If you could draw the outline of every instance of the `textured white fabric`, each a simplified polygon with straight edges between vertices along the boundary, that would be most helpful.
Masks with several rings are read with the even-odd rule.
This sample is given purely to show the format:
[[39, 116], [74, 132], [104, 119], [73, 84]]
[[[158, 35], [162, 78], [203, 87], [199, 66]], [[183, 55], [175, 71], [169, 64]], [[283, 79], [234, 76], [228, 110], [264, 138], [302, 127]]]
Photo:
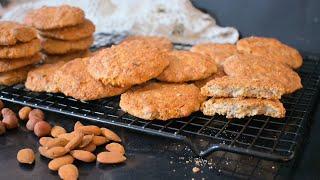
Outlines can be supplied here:
[[13, 8], [2, 17], [6, 20], [22, 21], [27, 11], [44, 6], [54, 6], [64, 4], [81, 7], [85, 12], [87, 18], [93, 21], [96, 26], [96, 32], [115, 33], [125, 33], [141, 35], [156, 35], [169, 37], [174, 42], [193, 44], [204, 42], [229, 43], [235, 43], [238, 39], [239, 34], [235, 28], [229, 27], [221, 27], [217, 25], [215, 21], [211, 16], [200, 11], [194, 7], [189, 0], [37, 0], [39, 1], [25, 3]]

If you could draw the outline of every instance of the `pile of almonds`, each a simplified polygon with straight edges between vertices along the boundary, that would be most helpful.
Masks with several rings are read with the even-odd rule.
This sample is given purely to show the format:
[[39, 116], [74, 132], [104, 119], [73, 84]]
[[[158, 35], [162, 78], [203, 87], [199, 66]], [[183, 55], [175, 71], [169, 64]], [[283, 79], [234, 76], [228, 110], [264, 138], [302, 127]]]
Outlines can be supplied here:
[[[32, 109], [29, 107], [23, 107], [19, 112], [19, 117], [22, 121], [26, 121], [26, 127], [28, 130], [33, 131], [36, 136], [40, 137], [39, 142], [40, 146], [38, 150], [41, 155], [52, 160], [48, 164], [49, 170], [57, 171], [61, 179], [77, 179], [79, 175], [77, 167], [71, 163], [77, 160], [88, 163], [97, 161], [98, 163], [105, 164], [115, 164], [124, 162], [126, 160], [124, 147], [120, 144], [121, 140], [119, 136], [111, 130], [93, 125], [84, 125], [79, 121], [75, 123], [73, 132], [67, 132], [62, 126], [56, 126], [52, 127], [49, 123], [45, 121], [45, 115], [40, 109]], [[0, 135], [5, 133], [7, 129], [13, 129], [19, 127], [19, 119], [13, 111], [7, 108], [3, 108], [4, 106], [0, 99], [0, 107], [3, 119], [0, 123]], [[33, 150], [28, 148], [20, 150], [17, 154], [17, 161], [24, 164], [33, 164], [35, 160], [35, 154]], [[101, 152], [96, 155], [94, 153], [97, 147], [98, 146], [105, 145], [105, 151]]]

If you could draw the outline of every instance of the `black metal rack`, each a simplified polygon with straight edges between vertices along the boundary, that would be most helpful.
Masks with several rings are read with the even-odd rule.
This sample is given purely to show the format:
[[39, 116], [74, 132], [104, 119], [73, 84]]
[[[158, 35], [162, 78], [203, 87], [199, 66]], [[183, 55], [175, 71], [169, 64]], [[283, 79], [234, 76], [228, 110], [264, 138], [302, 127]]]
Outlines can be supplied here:
[[[275, 119], [263, 116], [257, 116], [236, 120], [228, 120], [222, 116], [204, 116], [201, 112], [197, 112], [188, 117], [165, 122], [159, 121], [146, 121], [132, 116], [120, 110], [118, 105], [119, 101], [119, 97], [108, 98], [90, 102], [79, 101], [61, 94], [41, 93], [31, 92], [25, 89], [23, 84], [7, 87], [4, 86], [0, 87], [0, 97], [1, 99], [50, 111], [122, 127], [150, 134], [182, 140], [189, 144], [192, 150], [200, 156], [205, 156], [214, 151], [225, 151], [251, 155], [271, 160], [287, 161], [293, 158], [302, 142], [303, 135], [307, 130], [307, 126], [309, 122], [309, 116], [317, 99], [319, 89], [320, 71], [319, 57], [314, 56], [305, 56], [303, 66], [299, 71], [304, 88], [293, 94], [283, 97], [282, 100], [287, 111], [285, 119]], [[116, 35], [98, 34], [93, 49], [111, 45], [120, 41], [126, 36], [122, 35]], [[190, 47], [188, 45], [176, 44], [176, 48], [183, 49]]]

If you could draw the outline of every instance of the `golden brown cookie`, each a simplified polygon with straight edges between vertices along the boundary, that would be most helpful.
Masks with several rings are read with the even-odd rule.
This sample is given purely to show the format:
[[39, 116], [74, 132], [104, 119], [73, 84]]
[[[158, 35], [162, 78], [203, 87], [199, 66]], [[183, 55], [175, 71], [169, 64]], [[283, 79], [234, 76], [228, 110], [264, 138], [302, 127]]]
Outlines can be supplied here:
[[51, 29], [61, 28], [69, 26], [73, 26], [84, 22], [85, 16], [84, 12], [80, 8], [74, 7], [67, 5], [61, 5], [63, 6], [51, 7], [44, 6], [38, 9], [33, 10], [27, 13], [24, 20], [25, 23], [38, 29], [44, 30]]
[[120, 106], [123, 111], [127, 112], [132, 115], [146, 120], [152, 120], [156, 119], [161, 120], [167, 120], [175, 118], [185, 117], [190, 115], [191, 113], [199, 110], [200, 104], [204, 101], [203, 96], [200, 95], [200, 91], [197, 87], [192, 84], [172, 84], [164, 83], [150, 82], [139, 86], [135, 87], [125, 93], [121, 95]]
[[237, 48], [240, 52], [249, 53], [257, 56], [261, 56], [271, 61], [275, 61], [280, 62], [287, 65], [292, 68], [296, 69], [300, 67], [302, 65], [302, 61], [303, 61], [301, 56], [297, 50], [289, 46], [282, 43], [276, 39], [272, 38], [258, 37], [247, 37], [249, 38], [244, 38], [238, 41], [237, 44]]
[[129, 88], [127, 87], [122, 88], [118, 87], [113, 87], [109, 85], [105, 85], [98, 81], [92, 78], [90, 74], [88, 73], [86, 68], [88, 64], [88, 58], [79, 58], [68, 62], [65, 64], [55, 72], [54, 80], [59, 90], [67, 96], [70, 96], [76, 99], [83, 100], [91, 100], [114, 96], [119, 95]]
[[45, 54], [43, 60], [44, 63], [54, 63], [60, 61], [67, 61], [72, 60], [78, 58], [88, 57], [92, 55], [93, 54], [89, 51], [91, 50], [84, 50], [82, 51], [78, 51], [70, 53], [64, 54], [55, 55]]
[[33, 69], [29, 71], [25, 84], [26, 88], [32, 91], [41, 92], [52, 92], [54, 93], [59, 92], [57, 86], [53, 80], [54, 73], [67, 62], [64, 61], [60, 61], [50, 64], [44, 64]]
[[88, 69], [89, 73], [96, 79], [101, 81], [106, 85], [110, 84], [114, 86], [119, 86], [124, 87], [143, 83], [149, 80], [158, 76], [169, 64], [169, 60], [171, 57], [167, 53], [151, 47], [147, 45], [140, 41], [130, 41], [130, 42], [111, 47], [111, 48], [104, 49], [99, 52], [95, 55], [91, 57], [89, 62]]
[[302, 88], [301, 79], [297, 73], [287, 66], [279, 62], [274, 61], [270, 61], [262, 57], [249, 54], [238, 54], [228, 58], [223, 64], [224, 70], [227, 75], [232, 76], [246, 76], [250, 78], [263, 78], [261, 79], [267, 78], [271, 80], [276, 81], [282, 84], [285, 89], [285, 93], [291, 93], [301, 88]]
[[160, 50], [166, 50], [171, 51], [173, 49], [173, 45], [171, 41], [168, 39], [164, 37], [154, 36], [140, 36], [136, 35], [134, 36], [130, 36], [123, 40], [121, 43], [126, 43], [131, 41], [135, 41], [137, 40], [141, 41], [147, 45], [151, 47], [156, 48]]
[[200, 44], [193, 46], [189, 51], [196, 52], [210, 56], [217, 64], [221, 65], [225, 59], [235, 54], [237, 54], [237, 49], [235, 45], [231, 44], [225, 44], [207, 43], [203, 43], [205, 44]]
[[194, 81], [194, 84], [198, 87], [200, 88], [204, 86], [205, 84], [206, 86], [206, 83], [216, 78], [222, 77], [227, 75], [225, 73], [222, 66], [217, 66], [217, 72], [213, 74], [207, 78], [200, 80]]
[[44, 52], [48, 53], [49, 54], [62, 54], [74, 52], [89, 49], [93, 42], [93, 38], [91, 35], [90, 37], [78, 40], [73, 41], [69, 41], [59, 40], [47, 38], [42, 37], [40, 40], [41, 40], [41, 46]]
[[23, 25], [16, 22], [8, 21], [0, 21], [0, 45], [14, 45], [21, 42], [28, 42], [36, 38], [36, 32], [34, 28]]
[[23, 43], [19, 43], [15, 45], [9, 46], [0, 46], [0, 58], [14, 58], [29, 57], [34, 55], [38, 52], [39, 52], [41, 48], [40, 46], [40, 42], [38, 39], [34, 39], [29, 42]]
[[41, 61], [41, 57], [40, 53], [38, 53], [30, 57], [25, 57], [14, 59], [0, 59], [0, 72], [5, 72], [22, 67], [33, 64], [35, 64]]
[[66, 27], [58, 29], [44, 30], [38, 31], [41, 36], [56, 39], [65, 40], [69, 40], [74, 41], [72, 40], [77, 40], [92, 36], [95, 30], [95, 26], [94, 25], [90, 20], [87, 19], [82, 23], [74, 26]]
[[208, 77], [217, 71], [217, 67], [214, 61], [212, 61], [210, 57], [206, 55], [203, 55], [199, 53], [196, 53], [188, 51], [179, 51], [175, 50], [167, 53], [174, 58], [169, 59], [171, 60], [170, 61], [169, 65], [157, 78], [158, 80], [166, 82], [185, 82], [198, 80], [203, 79]]
[[246, 77], [239, 77], [225, 76], [223, 77], [217, 78], [208, 82], [205, 86], [201, 88], [201, 94], [205, 96], [216, 97], [214, 98], [225, 97], [249, 97], [271, 99], [280, 99], [285, 92], [283, 85], [276, 81], [267, 78], [263, 79], [257, 79]]
[[10, 71], [6, 72], [0, 73], [0, 85], [5, 85], [9, 86], [23, 82], [27, 77], [28, 71], [34, 66], [28, 66], [24, 67]]
[[228, 118], [243, 118], [246, 116], [250, 116], [261, 115], [270, 116], [276, 118], [284, 118], [286, 111], [282, 103], [278, 100], [259, 99], [251, 98], [244, 99], [240, 98], [212, 98], [202, 104], [201, 110], [205, 115], [214, 116], [215, 114], [224, 115]]

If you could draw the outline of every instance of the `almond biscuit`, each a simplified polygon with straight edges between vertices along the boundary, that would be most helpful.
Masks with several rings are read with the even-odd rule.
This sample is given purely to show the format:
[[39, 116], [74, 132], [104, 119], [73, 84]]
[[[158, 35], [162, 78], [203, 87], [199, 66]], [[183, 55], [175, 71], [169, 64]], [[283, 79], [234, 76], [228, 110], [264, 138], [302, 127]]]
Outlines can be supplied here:
[[17, 69], [6, 72], [0, 73], [0, 85], [5, 85], [9, 86], [20, 83], [21, 82], [25, 81], [25, 80], [27, 77], [28, 71], [32, 69], [34, 67], [30, 65], [31, 66], [27, 66]]
[[41, 61], [41, 57], [40, 53], [36, 53], [36, 54], [30, 57], [25, 57], [13, 59], [0, 59], [0, 72], [6, 72], [11, 70], [20, 68], [28, 65], [35, 64]]
[[173, 49], [173, 45], [171, 41], [168, 39], [164, 37], [154, 36], [143, 36], [133, 35], [135, 36], [130, 36], [123, 40], [121, 43], [126, 43], [128, 42], [137, 40], [142, 42], [147, 45], [151, 47], [156, 48], [160, 50], [164, 50], [171, 51]]
[[0, 58], [16, 58], [29, 57], [34, 55], [39, 52], [41, 48], [39, 39], [34, 39], [29, 42], [23, 43], [19, 43], [14, 45], [6, 46], [0, 46]]
[[0, 24], [0, 45], [14, 45], [18, 43], [22, 43], [31, 41], [31, 40], [36, 38], [36, 32], [34, 28], [23, 25], [16, 22], [6, 21], [1, 21]]
[[217, 72], [213, 74], [207, 78], [200, 80], [194, 81], [194, 84], [198, 87], [200, 88], [204, 86], [205, 84], [206, 86], [206, 83], [216, 78], [222, 77], [227, 75], [225, 73], [222, 66], [218, 66], [217, 68]]

